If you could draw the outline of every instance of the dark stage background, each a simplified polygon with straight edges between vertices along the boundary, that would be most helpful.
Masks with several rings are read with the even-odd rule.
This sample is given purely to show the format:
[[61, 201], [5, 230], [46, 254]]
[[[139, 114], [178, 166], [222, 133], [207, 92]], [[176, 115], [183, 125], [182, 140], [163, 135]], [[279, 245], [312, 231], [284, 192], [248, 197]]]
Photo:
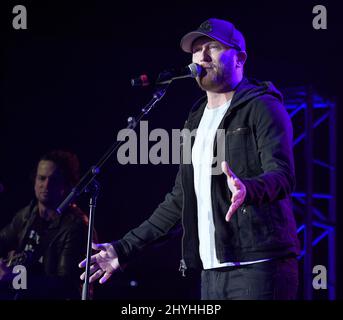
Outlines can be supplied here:
[[[246, 37], [248, 58], [246, 66], [246, 75], [263, 80], [270, 80], [279, 88], [311, 84], [321, 96], [337, 100], [338, 124], [338, 148], [341, 144], [340, 129], [342, 98], [341, 68], [342, 52], [340, 48], [343, 12], [334, 1], [213, 1], [209, 2], [183, 1], [160, 2], [142, 1], [119, 2], [111, 1], [76, 2], [72, 1], [19, 1], [1, 1], [0, 55], [0, 183], [0, 227], [8, 223], [15, 212], [27, 204], [33, 195], [30, 175], [42, 153], [53, 148], [63, 148], [75, 151], [80, 158], [83, 172], [96, 163], [105, 151], [115, 140], [118, 131], [126, 126], [127, 117], [138, 113], [140, 109], [151, 98], [151, 88], [137, 89], [130, 86], [130, 78], [145, 72], [153, 77], [166, 68], [188, 65], [191, 57], [180, 50], [179, 43], [182, 36], [210, 17], [232, 20]], [[114, 155], [100, 177], [102, 192], [98, 202], [95, 225], [101, 242], [115, 240], [148, 217], [172, 186], [178, 165], [119, 165]], [[157, 244], [135, 259], [126, 272], [116, 274], [108, 284], [96, 287], [96, 299], [125, 298], [185, 298], [194, 297], [192, 290], [197, 276], [182, 279], [178, 271], [180, 252], [180, 233], [176, 232], [170, 241]], [[185, 79], [173, 83], [164, 98], [149, 116], [149, 129], [163, 128], [171, 133], [171, 129], [182, 127], [191, 105], [202, 94], [193, 80]], [[15, 4], [25, 5], [28, 13], [28, 30], [13, 30], [12, 25], [12, 9]], [[312, 8], [318, 4], [326, 5], [328, 13], [328, 30], [314, 30], [312, 26]], [[341, 245], [342, 220], [340, 203], [338, 203], [337, 251], [339, 260], [338, 269], [338, 297], [342, 298], [342, 284], [340, 272], [342, 266]], [[87, 212], [87, 198], [83, 195], [78, 203]], [[317, 139], [316, 144], [328, 143]], [[304, 172], [297, 172], [299, 179]]]

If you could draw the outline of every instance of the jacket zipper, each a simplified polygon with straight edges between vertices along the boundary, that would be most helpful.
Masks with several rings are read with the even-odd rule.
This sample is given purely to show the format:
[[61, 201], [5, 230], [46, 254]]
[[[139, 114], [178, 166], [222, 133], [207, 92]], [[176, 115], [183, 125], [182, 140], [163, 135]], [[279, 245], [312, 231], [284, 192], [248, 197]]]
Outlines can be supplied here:
[[[183, 234], [181, 248], [181, 258], [179, 267], [179, 271], [180, 273], [181, 271], [182, 277], [186, 277], [186, 274], [187, 266], [184, 259], [184, 234], [185, 230], [183, 220], [183, 211], [182, 213], [182, 220]], [[181, 185], [183, 197], [183, 206], [184, 204], [184, 194], [183, 185], [182, 174], [181, 176]], [[228, 114], [224, 117], [222, 121], [224, 122], [227, 117], [230, 116], [231, 112], [231, 109]], [[245, 205], [244, 204], [242, 209], [241, 207], [242, 212], [245, 213], [246, 213]], [[184, 128], [186, 128], [189, 121], [187, 120], [186, 119], [184, 126]], [[215, 138], [214, 145], [214, 149], [212, 150], [215, 150], [216, 146], [216, 140]]]
[[[182, 277], [186, 277], [186, 274], [185, 273], [187, 269], [187, 267], [184, 259], [182, 258], [180, 261], [179, 272], [181, 272], [182, 276]], [[183, 252], [183, 247], [182, 250]]]
[[231, 131], [230, 133], [233, 134], [238, 134], [243, 131], [247, 131], [250, 130], [246, 127], [240, 127], [236, 129]]
[[[184, 193], [184, 189], [182, 175], [182, 171], [180, 177], [181, 181], [181, 185], [183, 201], [183, 205], [182, 212], [181, 221], [183, 230], [183, 234], [181, 244], [181, 258], [179, 268], [179, 270], [177, 271], [181, 272], [182, 276], [182, 277], [186, 277], [186, 274], [187, 266], [184, 259], [184, 239], [185, 235], [184, 220], [184, 216], [183, 218], [184, 212], [184, 204], [185, 198]], [[185, 128], [187, 127], [188, 123], [188, 118], [185, 122], [184, 127]], [[183, 151], [181, 156], [183, 157]], [[180, 170], [182, 170], [181, 167]]]
[[183, 185], [182, 174], [181, 175], [181, 185], [183, 200], [183, 204], [181, 222], [182, 222], [183, 234], [181, 244], [181, 257], [179, 269], [179, 273], [180, 271], [182, 275], [182, 277], [186, 277], [186, 274], [187, 266], [184, 259], [184, 239], [185, 235], [184, 220], [184, 216], [183, 218], [184, 212], [183, 213], [184, 207], [184, 201], [185, 201]]

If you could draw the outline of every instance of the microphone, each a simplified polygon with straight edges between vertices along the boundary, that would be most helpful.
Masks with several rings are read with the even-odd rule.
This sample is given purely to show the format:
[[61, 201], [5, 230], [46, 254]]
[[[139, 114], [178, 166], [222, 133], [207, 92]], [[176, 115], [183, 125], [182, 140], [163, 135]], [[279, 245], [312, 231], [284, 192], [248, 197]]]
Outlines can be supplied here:
[[[157, 85], [168, 84], [172, 82], [174, 80], [191, 77], [194, 78], [200, 75], [202, 70], [201, 66], [195, 63], [192, 63], [187, 66], [182, 68], [166, 70], [160, 73], [155, 83]], [[131, 80], [131, 85], [134, 86], [146, 86], [150, 85], [150, 83], [147, 75], [142, 75], [139, 77], [135, 78]]]

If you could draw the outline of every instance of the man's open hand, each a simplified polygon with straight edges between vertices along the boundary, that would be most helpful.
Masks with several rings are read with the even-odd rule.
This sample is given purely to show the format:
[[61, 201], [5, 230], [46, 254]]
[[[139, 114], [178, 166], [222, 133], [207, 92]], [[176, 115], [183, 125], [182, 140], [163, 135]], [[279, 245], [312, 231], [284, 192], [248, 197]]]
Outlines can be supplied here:
[[[100, 281], [98, 282], [102, 284], [108, 280], [114, 272], [118, 270], [120, 267], [117, 254], [114, 248], [110, 243], [106, 243], [98, 244], [92, 243], [92, 248], [96, 250], [101, 250], [96, 254], [91, 256], [90, 276], [89, 281], [90, 283], [101, 277]], [[79, 267], [82, 268], [86, 266], [86, 259], [79, 263]], [[84, 280], [85, 276], [85, 272], [80, 276], [81, 280]]]
[[226, 215], [225, 219], [228, 223], [229, 222], [232, 216], [240, 206], [241, 206], [244, 201], [246, 194], [246, 190], [245, 186], [237, 176], [233, 173], [228, 164], [225, 160], [221, 164], [222, 169], [223, 173], [227, 176], [227, 180], [228, 186], [232, 194], [231, 201], [231, 205]]

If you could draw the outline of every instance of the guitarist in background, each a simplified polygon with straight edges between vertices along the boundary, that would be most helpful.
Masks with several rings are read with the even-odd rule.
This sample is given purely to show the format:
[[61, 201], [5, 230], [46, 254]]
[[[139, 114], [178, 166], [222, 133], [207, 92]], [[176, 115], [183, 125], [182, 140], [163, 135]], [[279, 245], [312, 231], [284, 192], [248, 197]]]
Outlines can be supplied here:
[[[58, 150], [54, 150], [40, 157], [37, 167], [34, 182], [35, 199], [27, 206], [17, 212], [11, 222], [0, 231], [0, 299], [80, 299], [80, 283], [77, 263], [86, 253], [87, 226], [88, 218], [76, 205], [72, 205], [59, 216], [55, 210], [79, 180], [79, 162], [77, 156], [69, 152]], [[27, 289], [13, 289], [12, 280], [17, 275], [12, 272], [14, 265], [25, 265], [27, 277]]]

